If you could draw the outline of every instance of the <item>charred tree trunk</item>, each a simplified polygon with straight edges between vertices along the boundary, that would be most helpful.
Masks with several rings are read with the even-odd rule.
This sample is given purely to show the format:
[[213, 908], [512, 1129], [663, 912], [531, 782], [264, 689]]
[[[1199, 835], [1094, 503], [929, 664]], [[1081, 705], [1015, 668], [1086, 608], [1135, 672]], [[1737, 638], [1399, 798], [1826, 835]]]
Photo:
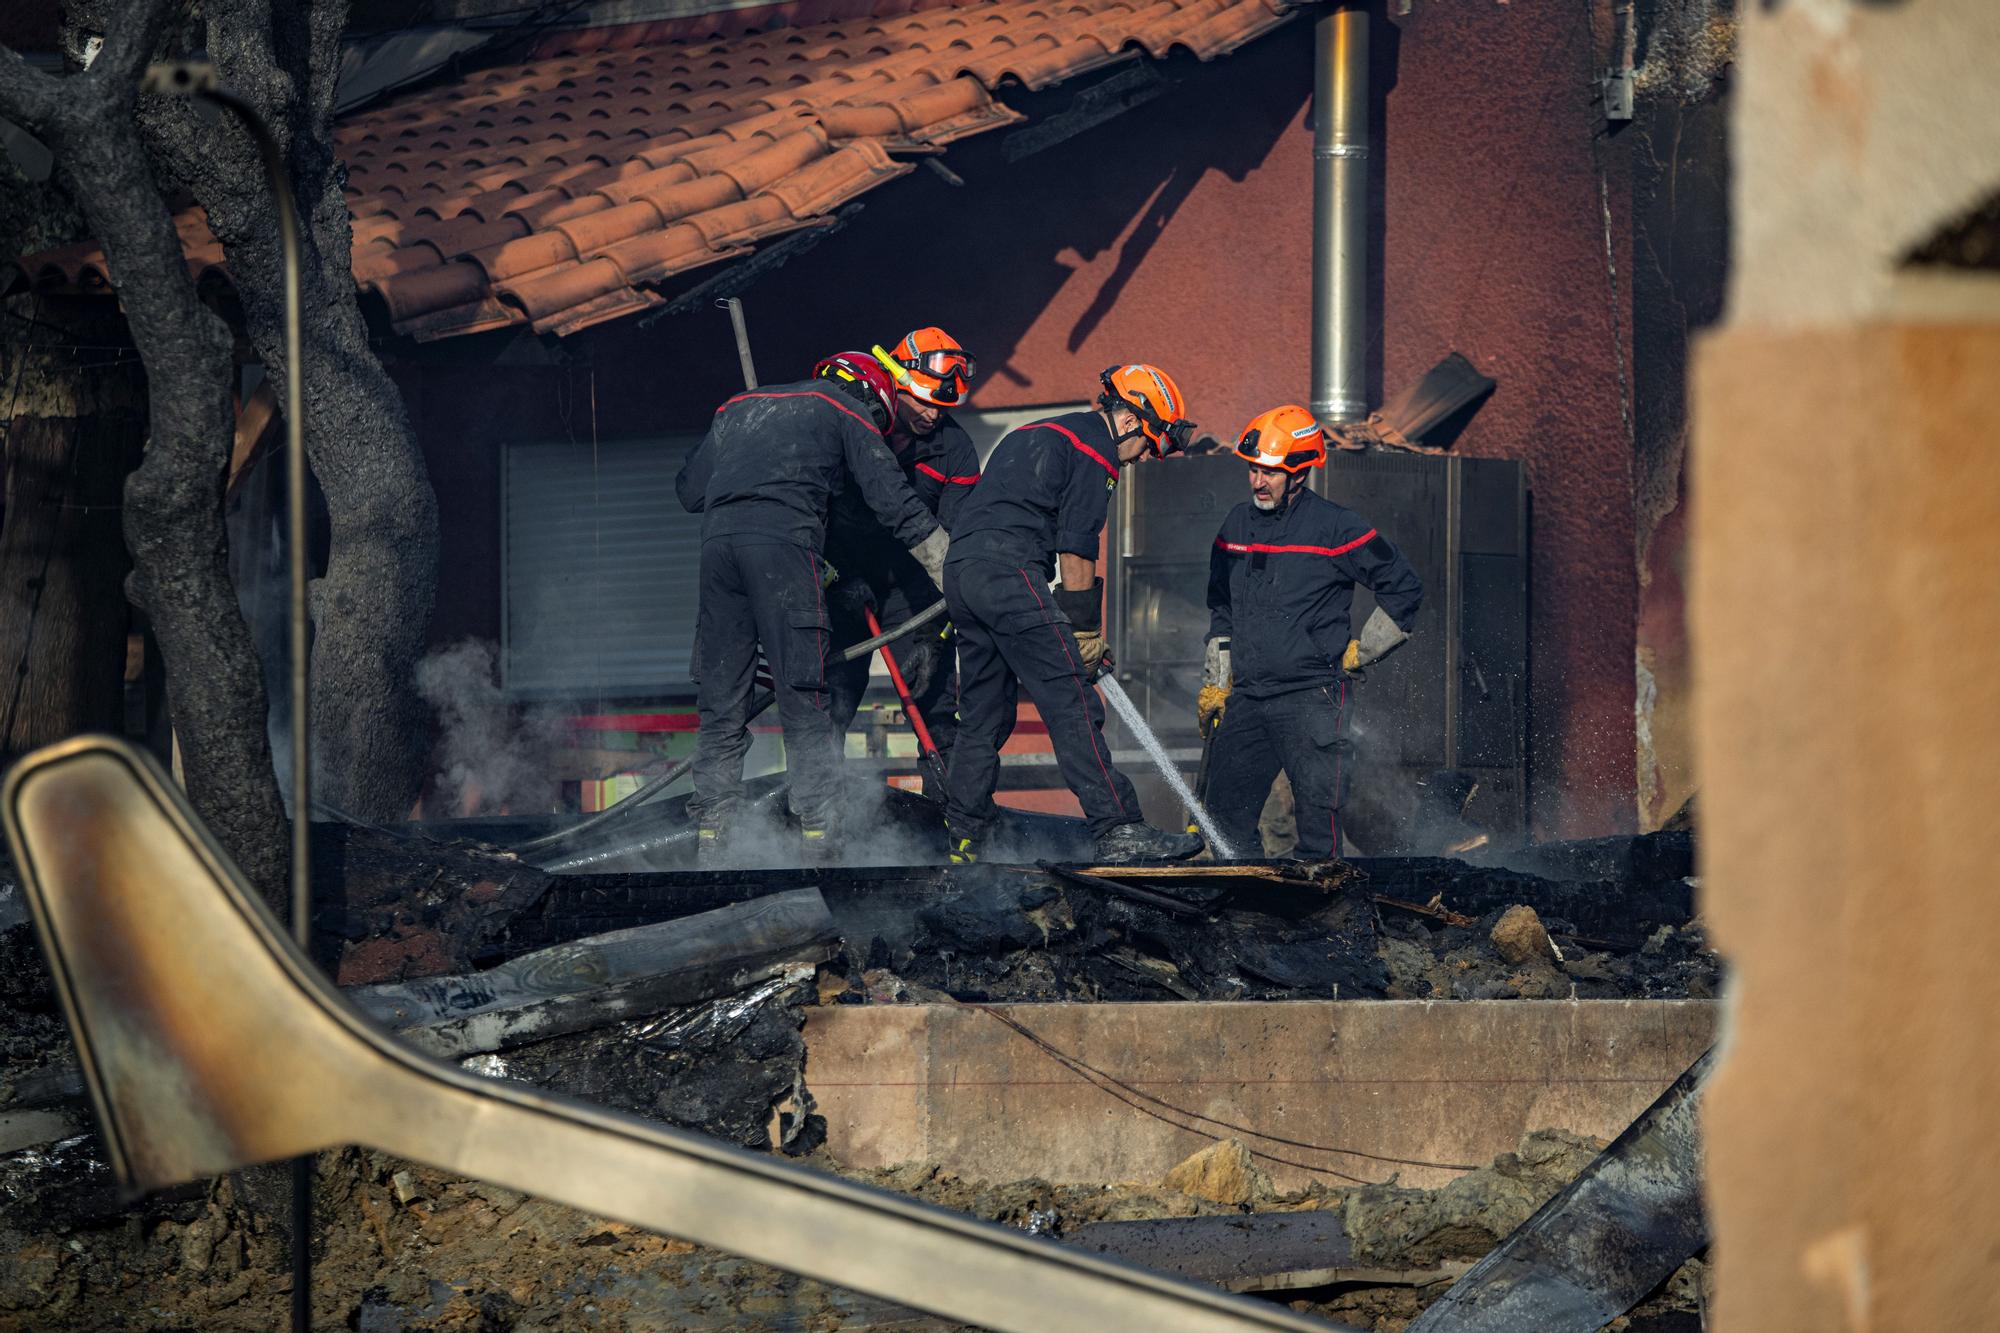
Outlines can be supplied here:
[[32, 132], [55, 153], [58, 177], [101, 243], [147, 377], [150, 438], [143, 462], [126, 483], [122, 526], [134, 565], [130, 593], [147, 611], [169, 669], [168, 696], [181, 744], [189, 799], [214, 834], [268, 899], [280, 904], [285, 898], [288, 857], [285, 818], [274, 780], [260, 667], [226, 570], [223, 489], [234, 423], [232, 338], [222, 322], [199, 301], [133, 118], [140, 76], [161, 34], [171, 0], [136, 0], [111, 28], [88, 71], [58, 81], [0, 48], [0, 112]]
[[117, 731], [123, 721], [123, 683], [128, 613], [124, 583], [130, 564], [120, 532], [121, 497], [126, 478], [138, 462], [143, 438], [143, 383], [134, 363], [118, 355], [116, 345], [87, 325], [66, 328], [43, 320], [12, 346], [13, 373], [0, 379], [14, 386], [6, 403], [6, 512], [0, 527], [0, 763], [63, 737], [89, 731]]
[[[332, 143], [332, 109], [346, 5], [276, 6], [257, 0], [214, 0], [204, 6], [207, 49], [225, 84], [259, 111], [285, 151], [302, 225], [303, 382], [307, 449], [332, 519], [329, 564], [312, 589], [316, 788], [327, 803], [365, 819], [407, 818], [427, 774], [428, 722], [411, 684], [426, 641], [435, 588], [438, 534], [435, 497], [399, 393], [370, 348], [351, 273], [351, 225]], [[252, 144], [237, 125], [205, 126], [184, 103], [150, 105], [145, 121], [149, 141], [205, 208], [241, 295], [248, 334], [270, 375], [284, 374], [282, 254], [267, 187]]]

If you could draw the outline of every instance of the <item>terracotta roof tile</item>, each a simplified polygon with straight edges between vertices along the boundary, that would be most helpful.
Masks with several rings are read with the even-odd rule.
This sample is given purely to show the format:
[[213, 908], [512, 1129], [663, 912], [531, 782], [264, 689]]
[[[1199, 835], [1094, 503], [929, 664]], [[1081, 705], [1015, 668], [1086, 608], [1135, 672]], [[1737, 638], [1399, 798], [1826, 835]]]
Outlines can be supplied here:
[[[991, 95], [1008, 81], [1036, 90], [1125, 59], [1183, 48], [1204, 61], [1229, 52], [1290, 18], [1286, 0], [789, 0], [690, 18], [552, 34], [526, 62], [477, 72], [357, 114], [335, 131], [354, 225], [353, 265], [358, 284], [380, 299], [397, 331], [425, 340], [520, 324], [562, 335], [662, 303], [652, 283], [742, 254], [774, 235], [829, 224], [833, 209], [913, 168], [894, 154], [928, 151], [1023, 118]], [[101, 291], [107, 287], [103, 254], [87, 243], [21, 259], [15, 285]], [[218, 277], [223, 254], [198, 208], [176, 218], [192, 273], [207, 281]]]

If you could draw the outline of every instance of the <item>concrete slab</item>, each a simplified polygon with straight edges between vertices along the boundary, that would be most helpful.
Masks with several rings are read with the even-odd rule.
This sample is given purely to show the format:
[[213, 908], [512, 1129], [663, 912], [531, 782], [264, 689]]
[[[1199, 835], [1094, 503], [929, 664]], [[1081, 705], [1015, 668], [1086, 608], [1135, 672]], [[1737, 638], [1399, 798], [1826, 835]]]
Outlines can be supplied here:
[[[811, 1010], [807, 1019], [808, 1082], [828, 1123], [829, 1149], [843, 1163], [863, 1169], [929, 1159], [962, 1178], [1000, 1181], [1038, 1178], [1057, 1183], [1159, 1181], [1175, 1163], [1219, 1137], [1242, 1137], [1281, 1190], [1347, 1178], [1434, 1188], [1516, 1146], [1526, 1131], [1548, 1127], [1613, 1138], [1714, 1040], [1720, 1010], [1712, 1000], [1648, 1001], [1357, 1001], [831, 1006]], [[1045, 1048], [1001, 1020], [1025, 1027]]]

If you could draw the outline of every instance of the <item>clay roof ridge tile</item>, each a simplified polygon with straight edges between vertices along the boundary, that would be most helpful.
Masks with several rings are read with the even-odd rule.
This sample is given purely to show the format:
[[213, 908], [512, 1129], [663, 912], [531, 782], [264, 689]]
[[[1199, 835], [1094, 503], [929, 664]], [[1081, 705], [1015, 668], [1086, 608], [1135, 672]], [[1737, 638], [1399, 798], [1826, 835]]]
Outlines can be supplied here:
[[684, 160], [671, 160], [660, 166], [601, 186], [594, 192], [614, 204], [623, 204], [688, 180], [699, 174], [698, 169]]
[[865, 139], [849, 143], [768, 187], [765, 193], [781, 201], [791, 217], [802, 219], [821, 218], [847, 201], [888, 180], [915, 170], [913, 163], [894, 161], [880, 142]]
[[682, 223], [655, 233], [622, 241], [606, 249], [602, 255], [618, 265], [628, 283], [653, 282], [745, 251], [738, 249], [717, 249], [696, 227]]
[[557, 230], [536, 232], [471, 253], [465, 258], [479, 265], [491, 283], [519, 278], [564, 262], [572, 262], [578, 257], [569, 235]]
[[735, 244], [749, 244], [797, 226], [799, 220], [790, 211], [784, 199], [774, 192], [747, 198], [691, 216], [687, 221], [699, 230], [712, 249]]
[[646, 197], [665, 222], [671, 224], [701, 212], [733, 202], [740, 197], [740, 189], [733, 178], [718, 172], [699, 176], [653, 191]]
[[580, 254], [596, 251], [607, 245], [663, 226], [667, 221], [647, 199], [639, 198], [561, 222], [550, 229], [567, 236]]
[[797, 130], [764, 146], [737, 161], [717, 167], [719, 173], [729, 176], [746, 196], [828, 154], [831, 150], [827, 136], [816, 124], [809, 128]]
[[364, 284], [382, 298], [393, 320], [398, 322], [450, 306], [460, 305], [483, 298], [488, 290], [484, 272], [474, 265], [454, 261], [409, 273], [392, 275]]
[[495, 292], [501, 301], [517, 307], [532, 321], [540, 321], [560, 311], [615, 291], [625, 285], [624, 275], [613, 261], [603, 258], [592, 258], [568, 265], [560, 265], [525, 278], [499, 284]]

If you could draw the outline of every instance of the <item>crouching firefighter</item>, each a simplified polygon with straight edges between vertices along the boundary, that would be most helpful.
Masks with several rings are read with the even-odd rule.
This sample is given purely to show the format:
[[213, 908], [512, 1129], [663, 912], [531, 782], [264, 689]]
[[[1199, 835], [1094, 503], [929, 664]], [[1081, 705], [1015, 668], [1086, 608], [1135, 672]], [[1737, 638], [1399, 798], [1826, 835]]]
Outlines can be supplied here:
[[[1249, 464], [1250, 499], [1227, 514], [1212, 549], [1208, 597], [1211, 619], [1197, 713], [1204, 730], [1215, 720], [1209, 763], [1208, 806], [1226, 840], [1239, 847], [1257, 847], [1257, 817], [1280, 770], [1288, 775], [1295, 796], [1298, 859], [1317, 861], [1338, 857], [1353, 687], [1365, 668], [1406, 641], [1422, 600], [1423, 584], [1400, 552], [1363, 518], [1309, 490], [1308, 470], [1325, 466], [1326, 446], [1322, 428], [1305, 408], [1286, 405], [1261, 414], [1248, 425], [1235, 452]], [[1351, 602], [1356, 583], [1371, 589], [1378, 603], [1357, 637], [1350, 635]]]
[[895, 420], [895, 382], [871, 354], [847, 352], [818, 363], [812, 380], [744, 392], [725, 403], [675, 483], [683, 507], [703, 514], [695, 652], [699, 725], [691, 807], [699, 822], [697, 863], [716, 864], [724, 857], [741, 801], [753, 675], [760, 646], [771, 671], [786, 745], [790, 808], [801, 826], [808, 864], [833, 860], [838, 751], [828, 702], [829, 632], [821, 555], [830, 497], [850, 479], [868, 508], [933, 578], [940, 578], [947, 536], [909, 486], [884, 441]]
[[[888, 436], [888, 444], [916, 496], [949, 533], [981, 470], [976, 445], [948, 409], [965, 403], [975, 371], [975, 359], [939, 328], [912, 331], [888, 353], [891, 373], [897, 380], [896, 421]], [[873, 636], [864, 615], [872, 606], [883, 629], [896, 627], [936, 602], [942, 591], [870, 510], [852, 483], [833, 499], [824, 554], [839, 578], [828, 591], [835, 643], [855, 643]], [[941, 617], [896, 640], [889, 649], [940, 753], [949, 753], [954, 730], [956, 682], [949, 622]], [[868, 688], [871, 660], [830, 663], [831, 713], [838, 737], [847, 731]]]
[[[1181, 392], [1164, 373], [1149, 365], [1127, 365], [1103, 371], [1096, 410], [1060, 415], [1022, 426], [1001, 439], [957, 518], [943, 588], [960, 647], [959, 725], [948, 766], [946, 824], [951, 860], [975, 861], [994, 818], [1000, 751], [1015, 723], [1019, 687], [1024, 685], [1047, 728], [1062, 778], [1079, 800], [1104, 860], [1179, 859], [1201, 850], [1199, 837], [1159, 831], [1145, 824], [1132, 785], [1114, 765], [1102, 733], [1103, 705], [1091, 684], [1108, 663], [1102, 631], [1102, 581], [1094, 574], [1101, 534], [1121, 467], [1142, 457], [1181, 451], [1192, 431]], [[1060, 566], [1060, 588], [1048, 586]]]

